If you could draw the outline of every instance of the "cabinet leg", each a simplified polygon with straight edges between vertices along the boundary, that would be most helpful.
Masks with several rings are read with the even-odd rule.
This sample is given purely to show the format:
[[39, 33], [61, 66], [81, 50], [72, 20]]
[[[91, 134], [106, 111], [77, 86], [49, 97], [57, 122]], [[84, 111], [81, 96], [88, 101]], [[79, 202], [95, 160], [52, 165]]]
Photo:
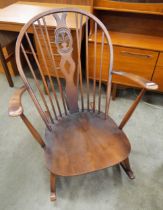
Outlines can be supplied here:
[[115, 100], [116, 99], [117, 91], [117, 84], [114, 84], [113, 82], [112, 89], [112, 100]]

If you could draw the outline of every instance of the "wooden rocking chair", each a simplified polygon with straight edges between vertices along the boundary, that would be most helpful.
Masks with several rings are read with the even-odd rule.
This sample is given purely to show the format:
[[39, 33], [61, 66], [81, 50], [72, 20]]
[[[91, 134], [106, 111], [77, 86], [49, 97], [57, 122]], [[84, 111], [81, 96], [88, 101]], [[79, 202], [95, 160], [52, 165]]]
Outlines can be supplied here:
[[[109, 34], [102, 22], [93, 15], [78, 9], [54, 9], [38, 15], [29, 21], [22, 29], [18, 37], [16, 47], [16, 58], [17, 66], [24, 84], [24, 86], [17, 90], [11, 99], [9, 105], [9, 115], [14, 117], [19, 115], [36, 140], [41, 146], [45, 154], [46, 165], [50, 173], [51, 201], [56, 200], [56, 192], [55, 188], [56, 176], [72, 176], [84, 174], [120, 164], [130, 179], [134, 179], [134, 176], [129, 163], [130, 144], [128, 139], [122, 129], [131, 116], [144, 93], [146, 89], [152, 90], [157, 89], [157, 85], [152, 82], [131, 74], [123, 72], [116, 72], [112, 70], [113, 60], [113, 48]], [[118, 127], [108, 114], [111, 94], [112, 74], [118, 75], [128, 78], [142, 86], [142, 90], [121, 122]], [[33, 126], [25, 115], [23, 109], [21, 102], [21, 96], [26, 91], [29, 93], [41, 117], [45, 124], [45, 139], [43, 139]], [[31, 80], [25, 74], [22, 64], [22, 54], [23, 54], [33, 78], [31, 87]], [[91, 27], [95, 34], [94, 45], [94, 51], [90, 53], [89, 35]], [[22, 42], [25, 38], [33, 56], [32, 62], [26, 52]], [[108, 80], [106, 82], [107, 88], [106, 92], [102, 91], [103, 74], [108, 75]], [[37, 54], [35, 48], [29, 38], [29, 33], [33, 31], [37, 48]], [[110, 60], [106, 74], [106, 65], [104, 72], [103, 64], [107, 58]], [[100, 60], [100, 69], [97, 69], [97, 55]], [[89, 56], [94, 56], [94, 63], [89, 62]], [[104, 50], [108, 51], [108, 58], [103, 57]], [[100, 45], [97, 38], [97, 33], [101, 33]], [[69, 26], [70, 22], [75, 25], [70, 30]], [[81, 55], [81, 45], [83, 39], [84, 44]], [[90, 66], [94, 68], [94, 72], [90, 72]], [[31, 88], [35, 85], [35, 91]], [[84, 60], [85, 66], [82, 64]]]

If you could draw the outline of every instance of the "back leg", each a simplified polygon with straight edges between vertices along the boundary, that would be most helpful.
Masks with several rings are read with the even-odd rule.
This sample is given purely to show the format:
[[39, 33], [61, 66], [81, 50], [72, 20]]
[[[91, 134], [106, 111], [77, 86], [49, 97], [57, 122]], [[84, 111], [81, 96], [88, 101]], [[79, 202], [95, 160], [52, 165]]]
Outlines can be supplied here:
[[135, 177], [132, 170], [130, 166], [129, 158], [127, 158], [119, 164], [121, 165], [121, 166], [130, 179], [135, 179]]
[[50, 173], [50, 189], [51, 193], [50, 198], [51, 201], [55, 201], [56, 199], [56, 176], [52, 173]]

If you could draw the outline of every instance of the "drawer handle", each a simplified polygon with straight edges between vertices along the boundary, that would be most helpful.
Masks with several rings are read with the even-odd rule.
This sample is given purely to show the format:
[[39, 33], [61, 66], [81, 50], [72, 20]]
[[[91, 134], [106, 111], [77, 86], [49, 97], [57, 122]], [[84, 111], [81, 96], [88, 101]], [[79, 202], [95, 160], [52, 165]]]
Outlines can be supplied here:
[[134, 56], [148, 58], [152, 58], [152, 55], [143, 54], [131, 52], [126, 51], [122, 51], [119, 53], [124, 54]]

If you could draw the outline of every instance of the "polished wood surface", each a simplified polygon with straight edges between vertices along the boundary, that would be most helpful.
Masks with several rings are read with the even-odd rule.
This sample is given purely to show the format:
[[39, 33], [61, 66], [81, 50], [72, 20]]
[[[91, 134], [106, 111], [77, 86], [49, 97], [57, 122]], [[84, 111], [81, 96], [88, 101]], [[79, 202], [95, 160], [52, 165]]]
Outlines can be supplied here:
[[[114, 68], [115, 70], [124, 71], [129, 73], [130, 72], [143, 77], [146, 79], [150, 80], [152, 77], [153, 70], [157, 61], [158, 53], [154, 51], [142, 50], [134, 48], [115, 47], [114, 50], [115, 59], [114, 62]], [[125, 84], [130, 86], [136, 85], [136, 83], [128, 80], [127, 78], [121, 78], [117, 75], [116, 77], [116, 74], [113, 78], [113, 82]]]
[[[28, 22], [32, 17], [40, 13], [51, 9], [58, 8], [77, 8], [90, 12], [92, 11], [92, 7], [91, 6], [81, 5], [64, 4], [54, 3], [42, 3], [30, 2], [26, 2], [20, 1], [0, 10], [0, 30], [17, 31], [19, 32], [24, 24]], [[75, 24], [74, 20], [71, 15], [68, 18], [68, 26], [71, 28], [75, 28]], [[47, 22], [48, 26], [54, 26], [54, 22], [50, 16], [48, 20], [47, 18]]]
[[[163, 22], [163, 16], [157, 15], [138, 14], [126, 12], [127, 13], [112, 11], [108, 11], [94, 10], [95, 14], [100, 18], [109, 30], [109, 31], [125, 33], [134, 34], [140, 34], [149, 36], [160, 37], [163, 35], [163, 30], [161, 26], [162, 26]], [[150, 29], [153, 28], [153, 30]]]
[[[155, 68], [156, 63], [158, 56], [158, 52], [146, 50], [143, 50], [135, 48], [131, 48], [116, 46], [114, 46], [114, 62], [113, 69], [117, 71], [123, 71], [141, 76], [146, 79], [151, 80], [154, 68]], [[103, 81], [107, 81], [108, 75], [107, 68], [109, 64], [109, 60], [108, 56], [109, 52], [107, 48], [108, 47], [104, 45], [103, 64], [102, 79]], [[133, 81], [132, 81], [127, 78], [124, 78], [118, 75], [113, 75], [113, 82], [119, 84], [123, 84], [131, 86], [139, 87], [141, 86]], [[93, 39], [91, 35], [89, 44], [90, 48], [89, 63], [93, 62], [93, 43], [94, 37]], [[100, 54], [101, 46], [100, 42], [100, 38], [102, 37], [98, 36], [97, 53], [98, 54]], [[89, 73], [91, 78], [93, 78], [93, 73], [94, 69], [92, 65], [89, 66], [90, 70]], [[97, 57], [96, 63], [97, 67], [97, 69], [100, 69], [100, 57]], [[100, 70], [96, 72], [97, 79], [99, 79], [100, 74]]]
[[133, 82], [137, 83], [143, 88], [147, 90], [156, 90], [158, 89], [158, 85], [155, 83], [151, 81], [147, 80], [144, 78], [131, 73], [124, 72], [120, 71], [112, 71], [113, 75], [119, 75], [119, 76], [128, 78], [130, 80], [135, 81]]
[[119, 129], [123, 129], [123, 128], [129, 120], [136, 108], [138, 104], [142, 98], [145, 92], [145, 89], [142, 89], [141, 91], [134, 102], [133, 103], [127, 112], [124, 116], [119, 126]]
[[22, 94], [26, 91], [26, 87], [24, 86], [23, 86], [17, 90], [11, 98], [9, 102], [9, 111], [8, 111], [10, 116], [15, 117], [20, 116], [23, 112], [23, 108], [21, 102], [21, 98]]
[[102, 10], [119, 11], [124, 12], [137, 13], [150, 14], [163, 15], [163, 4], [159, 4], [145, 3], [140, 3], [120, 2], [116, 2], [109, 0], [94, 0], [94, 9]]
[[24, 115], [24, 114], [23, 112], [20, 116], [22, 120], [27, 127], [34, 138], [40, 145], [43, 149], [45, 146], [45, 144], [40, 134], [39, 133], [31, 123], [28, 118]]
[[5, 7], [13, 3], [15, 3], [16, 0], [1, 0], [0, 3], [0, 9]]
[[[109, 33], [111, 37], [113, 45], [116, 46], [128, 47], [142, 49], [156, 51], [163, 51], [163, 37], [161, 36], [154, 36], [145, 34], [131, 33], [124, 33], [117, 31], [113, 31], [109, 30]], [[97, 42], [100, 43], [101, 41], [101, 33], [102, 32], [98, 31], [97, 36]], [[94, 41], [94, 33], [90, 35], [89, 39], [90, 43], [92, 41]]]
[[25, 117], [24, 112], [22, 104], [22, 97], [23, 93], [28, 89], [24, 86], [20, 87], [22, 88], [17, 89], [11, 98], [9, 102], [9, 106], [8, 110], [9, 116], [13, 117], [17, 117], [20, 116], [22, 120], [25, 124], [37, 142], [43, 147], [45, 146], [45, 144], [42, 138], [38, 132], [33, 126], [26, 116]]
[[[81, 9], [90, 12], [92, 11], [92, 8], [91, 1], [87, 1], [87, 4], [84, 4], [84, 0], [82, 3], [80, 2], [74, 5], [74, 1], [69, 1], [70, 4], [66, 4], [67, 1], [62, 1], [66, 3], [61, 5], [61, 2], [55, 1], [53, 1], [57, 3], [51, 3], [31, 2], [27, 2], [20, 1], [0, 10], [0, 30], [15, 31], [19, 32], [24, 24], [28, 22], [32, 17], [42, 12], [49, 10], [53, 8], [59, 8], [72, 7]], [[49, 33], [53, 35], [54, 26], [56, 26], [56, 24], [53, 20], [53, 19], [54, 18], [49, 16], [46, 20], [47, 25]], [[75, 20], [72, 14], [69, 14], [69, 15], [67, 19], [67, 24], [69, 28], [74, 29], [75, 29], [75, 24], [76, 26]], [[41, 63], [42, 69], [45, 69], [44, 66], [41, 55], [40, 54], [40, 50], [38, 46], [38, 42], [36, 42], [37, 53]], [[15, 75], [15, 72], [13, 71], [14, 67], [14, 62], [10, 63], [9, 62], [9, 67], [11, 74], [11, 75]], [[55, 71], [50, 71], [51, 75], [55, 76], [57, 75], [53, 72]], [[43, 41], [41, 40], [41, 43], [43, 48], [45, 47]], [[74, 56], [76, 56], [77, 52], [73, 51]], [[31, 33], [33, 33], [33, 29], [29, 29]], [[48, 60], [48, 66], [51, 66], [51, 64]], [[3, 68], [0, 68], [0, 71], [3, 72]], [[59, 77], [63, 77], [61, 72]], [[41, 38], [40, 33], [37, 35]], [[46, 59], [49, 60], [48, 56], [46, 56]], [[36, 38], [34, 35], [34, 40], [36, 40]], [[56, 51], [54, 48], [54, 53], [56, 53]], [[44, 73], [46, 76], [47, 72], [46, 74], [44, 70]], [[84, 21], [83, 19], [83, 25], [84, 23], [85, 19]], [[4, 54], [7, 55], [7, 52]], [[79, 5], [80, 3], [83, 5]], [[75, 44], [75, 39], [74, 42]]]
[[[157, 4], [137, 3], [112, 1], [106, 0], [98, 1], [94, 0], [94, 12], [101, 21], [105, 24], [109, 31], [113, 43], [114, 49], [114, 70], [123, 71], [136, 74], [150, 80], [158, 81], [160, 87], [163, 87], [163, 82], [160, 78], [162, 73], [160, 69], [160, 65], [157, 63], [159, 55], [163, 50], [163, 27], [162, 29], [163, 21], [162, 10], [163, 4]], [[140, 87], [138, 84], [125, 78], [119, 77], [119, 75], [113, 75], [113, 82], [114, 84], [112, 94], [115, 99], [116, 92], [118, 85], [122, 85], [134, 87]], [[109, 62], [107, 58], [107, 51], [104, 56], [105, 58], [103, 62], [105, 70], [103, 72], [103, 83], [107, 77], [107, 66]], [[89, 45], [91, 45], [93, 51], [93, 43], [95, 38], [95, 34], [92, 29], [89, 39]], [[98, 47], [100, 50], [101, 38], [101, 31], [99, 30], [96, 38], [98, 43]], [[98, 57], [97, 64], [98, 68], [100, 68], [100, 60]], [[92, 72], [91, 75], [93, 75], [93, 67], [90, 67]], [[159, 88], [156, 90], [161, 91], [163, 88]], [[92, 55], [90, 55], [90, 63], [92, 59]]]
[[163, 53], [160, 53], [159, 56], [154, 72], [152, 77], [152, 81], [156, 82], [159, 86], [158, 90], [162, 92], [163, 92]]
[[[66, 4], [70, 5], [68, 4], [81, 5], [88, 5], [92, 6], [93, 4], [93, 0], [25, 0], [22, 2], [30, 2], [34, 3], [32, 2], [39, 3], [53, 3], [62, 4]], [[11, 4], [18, 2], [17, 0], [1, 0], [0, 3], [0, 8], [3, 8], [10, 5]]]
[[57, 124], [52, 127], [53, 132], [46, 131], [45, 137], [46, 141], [45, 143], [46, 145], [45, 154], [47, 166], [50, 171], [57, 175], [66, 176], [72, 176], [86, 173], [94, 171], [108, 167], [117, 164], [123, 160], [126, 159], [130, 151], [130, 145], [128, 140], [126, 136], [123, 132], [119, 130], [117, 126], [109, 116], [105, 121], [105, 114], [97, 114], [91, 113], [85, 112], [87, 113], [78, 113], [71, 115], [67, 117]]
[[163, 66], [157, 66], [155, 69], [152, 79], [152, 81], [156, 82], [159, 86], [158, 90], [162, 92], [163, 92]]
[[159, 55], [157, 63], [157, 66], [163, 66], [163, 53], [162, 51]]
[[70, 5], [68, 4], [79, 5], [88, 5], [92, 6], [93, 4], [93, 0], [27, 0], [25, 1], [31, 2], [46, 3], [54, 3], [61, 4], [65, 4]]
[[56, 176], [52, 173], [50, 173], [50, 189], [51, 193], [50, 198], [51, 201], [55, 201], [56, 199]]

